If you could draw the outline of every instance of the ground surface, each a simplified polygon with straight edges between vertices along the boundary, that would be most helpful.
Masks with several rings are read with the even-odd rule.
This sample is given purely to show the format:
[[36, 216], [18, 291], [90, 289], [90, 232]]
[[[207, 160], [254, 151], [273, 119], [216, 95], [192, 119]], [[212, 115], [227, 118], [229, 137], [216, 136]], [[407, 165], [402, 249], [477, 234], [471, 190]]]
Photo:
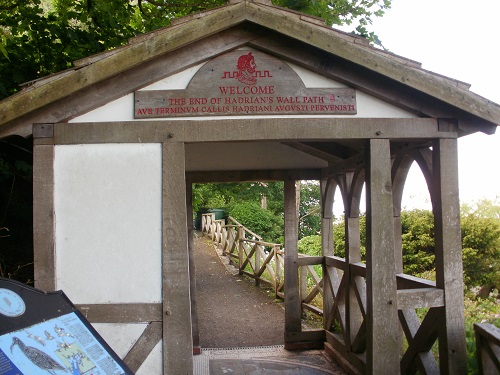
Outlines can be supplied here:
[[195, 259], [200, 343], [202, 348], [223, 348], [246, 347], [280, 345], [284, 344], [284, 310], [281, 302], [276, 302], [273, 298], [273, 292], [264, 290], [240, 276], [234, 276], [221, 261], [213, 245], [211, 245], [207, 237], [198, 237], [195, 248]]
[[266, 291], [238, 275], [236, 270], [227, 264], [227, 258], [219, 256], [216, 250], [207, 237], [198, 237], [195, 242], [195, 256], [198, 320], [202, 353], [194, 357], [194, 375], [325, 375], [343, 375], [347, 374], [322, 350], [296, 351], [292, 352], [284, 350], [284, 310], [282, 302], [274, 300], [272, 291]]

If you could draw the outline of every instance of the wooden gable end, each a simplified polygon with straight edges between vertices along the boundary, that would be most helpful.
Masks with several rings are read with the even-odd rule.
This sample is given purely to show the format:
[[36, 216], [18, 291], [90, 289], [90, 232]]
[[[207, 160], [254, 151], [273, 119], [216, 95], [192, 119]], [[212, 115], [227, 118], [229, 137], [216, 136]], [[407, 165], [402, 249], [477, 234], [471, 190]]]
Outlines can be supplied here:
[[77, 62], [74, 68], [36, 83], [20, 93], [0, 102], [0, 136], [15, 134], [26, 136], [32, 133], [32, 123], [49, 123], [66, 122], [82, 114], [182, 70], [207, 61], [236, 48], [249, 47], [300, 66], [378, 98], [421, 117], [448, 118], [457, 118], [461, 135], [477, 131], [493, 133], [500, 118], [500, 107], [495, 104], [468, 91], [466, 84], [422, 70], [417, 63], [370, 47], [361, 39], [326, 27], [317, 19], [258, 2], [242, 1], [199, 15], [189, 16], [176, 22], [170, 27], [137, 37], [126, 46]]

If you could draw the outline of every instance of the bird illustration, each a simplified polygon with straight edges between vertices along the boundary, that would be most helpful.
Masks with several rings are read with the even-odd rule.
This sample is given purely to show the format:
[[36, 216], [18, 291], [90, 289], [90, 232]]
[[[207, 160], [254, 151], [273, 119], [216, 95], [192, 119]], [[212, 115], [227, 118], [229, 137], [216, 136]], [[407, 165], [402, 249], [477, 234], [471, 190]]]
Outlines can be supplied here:
[[57, 345], [59, 349], [68, 349], [72, 346], [63, 339], [63, 343], [62, 343], [58, 341], [56, 341]]
[[46, 346], [45, 342], [44, 341], [41, 336], [35, 336], [34, 340], [44, 346]]
[[55, 371], [57, 370], [60, 371], [67, 372], [67, 369], [59, 364], [59, 363], [46, 353], [36, 348], [30, 346], [26, 346], [19, 338], [13, 336], [13, 341], [10, 349], [13, 354], [13, 349], [16, 344], [23, 353], [31, 362], [42, 370], [46, 370], [49, 374], [53, 375], [57, 375]]
[[59, 325], [55, 325], [54, 330], [57, 334], [59, 337], [66, 336], [73, 338], [73, 336], [69, 333], [66, 332], [64, 328], [61, 328], [57, 326]]
[[44, 332], [47, 340], [53, 340], [54, 338], [46, 329]]

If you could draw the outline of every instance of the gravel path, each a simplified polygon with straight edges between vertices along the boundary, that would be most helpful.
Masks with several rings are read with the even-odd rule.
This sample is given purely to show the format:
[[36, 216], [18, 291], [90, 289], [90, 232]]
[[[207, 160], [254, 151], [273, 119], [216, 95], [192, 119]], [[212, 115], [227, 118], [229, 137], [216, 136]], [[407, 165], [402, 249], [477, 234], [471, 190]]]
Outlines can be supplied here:
[[202, 348], [227, 348], [284, 345], [284, 309], [281, 302], [276, 302], [273, 297], [273, 292], [264, 290], [238, 275], [234, 276], [222, 262], [210, 240], [205, 237], [199, 237], [195, 242], [195, 258], [199, 329], [200, 335], [200, 343]]

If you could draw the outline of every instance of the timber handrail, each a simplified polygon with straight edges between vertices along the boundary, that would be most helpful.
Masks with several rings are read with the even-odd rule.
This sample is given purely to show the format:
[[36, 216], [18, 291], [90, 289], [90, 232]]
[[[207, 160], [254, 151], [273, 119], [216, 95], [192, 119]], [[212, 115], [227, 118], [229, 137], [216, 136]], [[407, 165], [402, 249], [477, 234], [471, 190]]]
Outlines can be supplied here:
[[500, 373], [500, 329], [492, 324], [488, 323], [476, 323], [474, 326], [476, 341], [476, 353], [477, 357], [479, 374], [496, 374]]
[[202, 214], [202, 233], [209, 235], [212, 240], [218, 247], [222, 249], [223, 254], [229, 257], [238, 268], [239, 274], [249, 276], [255, 280], [256, 285], [263, 283], [273, 288], [276, 297], [283, 298], [283, 269], [284, 265], [282, 245], [270, 242], [262, 241], [262, 237], [248, 229], [232, 217], [228, 217], [228, 225], [223, 219], [219, 220], [215, 220], [215, 214], [212, 213]]
[[[257, 286], [262, 283], [273, 287], [276, 297], [284, 298], [284, 285], [283, 281], [284, 255], [285, 249], [279, 244], [263, 241], [262, 237], [247, 228], [232, 217], [228, 216], [228, 224], [222, 219], [216, 221], [214, 213], [202, 214], [202, 232], [208, 235], [215, 244], [222, 249], [223, 254], [229, 257], [238, 269], [239, 274], [246, 275], [254, 279]], [[347, 264], [346, 259], [335, 256], [314, 256], [299, 254], [297, 261], [297, 266], [299, 270], [299, 288], [300, 298], [303, 310], [308, 310], [318, 315], [323, 316], [322, 302], [325, 290], [331, 295], [334, 289], [338, 290], [332, 294], [342, 294], [339, 288], [343, 274], [349, 269], [348, 274], [357, 279], [355, 283], [359, 289], [355, 294], [360, 301], [365, 299], [366, 263], [358, 262]], [[435, 282], [404, 274], [397, 274], [398, 306], [407, 308], [428, 307], [438, 307], [444, 305], [444, 293], [442, 289], [437, 288]], [[323, 275], [326, 269], [329, 273], [325, 287]], [[314, 300], [321, 295], [320, 302]], [[314, 266], [322, 266], [320, 270]]]
[[[363, 262], [351, 262], [337, 256], [312, 256], [300, 254], [287, 272], [299, 274], [298, 284], [291, 293], [297, 293], [303, 313], [305, 309], [323, 318], [323, 336], [331, 347], [341, 351], [360, 372], [364, 372], [366, 361], [362, 354], [366, 351], [367, 339], [367, 318], [369, 313], [367, 299], [367, 265]], [[402, 273], [394, 274], [397, 288], [395, 299], [387, 302], [397, 306], [398, 316], [404, 337], [408, 343], [408, 348], [401, 360], [401, 371], [405, 373], [411, 371], [416, 357], [420, 362], [422, 374], [438, 373], [438, 364], [431, 351], [428, 341], [428, 328], [433, 324], [439, 324], [445, 302], [444, 289], [437, 286], [435, 282]], [[215, 220], [215, 214], [204, 214], [202, 220], [204, 233], [208, 234], [225, 255], [229, 257], [238, 268], [239, 274], [246, 275], [254, 279], [256, 284], [265, 283], [273, 287], [276, 297], [284, 298], [284, 254], [286, 250], [279, 244], [262, 241], [261, 237], [252, 232], [232, 218], [228, 218], [228, 224], [223, 220]], [[500, 329], [488, 324], [474, 324], [476, 339], [479, 373], [496, 374], [500, 373]], [[426, 317], [421, 322], [416, 309], [427, 308]], [[301, 334], [310, 334], [318, 331], [308, 331]]]

